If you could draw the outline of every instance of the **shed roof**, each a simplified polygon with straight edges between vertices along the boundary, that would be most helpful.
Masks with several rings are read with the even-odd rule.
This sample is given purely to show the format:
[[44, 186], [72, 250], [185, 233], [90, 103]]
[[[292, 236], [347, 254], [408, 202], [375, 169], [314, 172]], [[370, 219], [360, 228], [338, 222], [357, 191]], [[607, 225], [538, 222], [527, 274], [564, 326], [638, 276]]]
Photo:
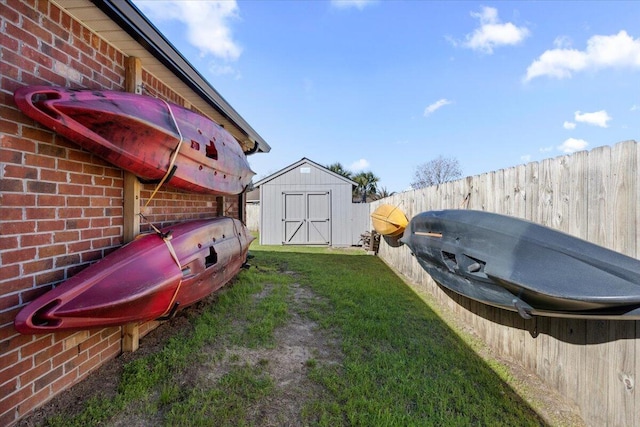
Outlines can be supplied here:
[[254, 185], [255, 188], [289, 172], [306, 163], [314, 165], [316, 167], [321, 169], [327, 173], [353, 186], [357, 186], [357, 183], [352, 180], [332, 171], [324, 166], [321, 165], [305, 157], [302, 158], [302, 159], [272, 174], [258, 181]]
[[145, 69], [187, 100], [194, 106], [220, 124], [236, 138], [247, 154], [270, 151], [270, 146], [184, 57], [135, 6], [130, 0], [52, 0], [64, 10], [127, 56], [140, 58]]

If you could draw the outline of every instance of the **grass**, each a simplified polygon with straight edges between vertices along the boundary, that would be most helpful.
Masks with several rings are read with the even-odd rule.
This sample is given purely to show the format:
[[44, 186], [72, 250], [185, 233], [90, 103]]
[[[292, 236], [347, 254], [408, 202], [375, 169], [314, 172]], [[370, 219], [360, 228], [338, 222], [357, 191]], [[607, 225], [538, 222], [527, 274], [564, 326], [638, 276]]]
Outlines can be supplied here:
[[341, 343], [343, 363], [327, 365], [311, 357], [305, 364], [311, 380], [323, 390], [322, 397], [305, 401], [301, 417], [307, 425], [332, 426], [388, 426], [543, 425], [543, 420], [416, 295], [380, 260], [361, 251], [295, 247], [262, 247], [254, 243], [252, 269], [240, 273], [234, 285], [221, 291], [217, 300], [200, 315], [192, 318], [192, 333], [171, 338], [162, 351], [131, 362], [125, 368], [116, 397], [91, 399], [81, 414], [72, 419], [61, 417], [48, 420], [52, 426], [89, 425], [101, 424], [133, 408], [144, 416], [155, 414], [159, 425], [251, 425], [250, 408], [276, 391], [267, 369], [268, 361], [251, 366], [238, 364], [212, 384], [185, 381], [180, 374], [190, 365], [203, 362], [202, 349], [215, 343], [220, 352], [206, 357], [223, 358], [225, 346], [269, 347], [274, 345], [274, 331], [287, 322], [291, 313], [291, 284], [297, 283], [321, 297], [310, 302], [303, 313]]

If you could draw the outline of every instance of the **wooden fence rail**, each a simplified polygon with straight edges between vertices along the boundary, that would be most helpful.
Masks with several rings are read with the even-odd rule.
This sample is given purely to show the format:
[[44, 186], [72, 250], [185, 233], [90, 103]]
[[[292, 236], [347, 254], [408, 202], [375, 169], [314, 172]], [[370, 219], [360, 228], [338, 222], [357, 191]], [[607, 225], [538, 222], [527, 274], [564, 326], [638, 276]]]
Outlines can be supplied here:
[[[640, 145], [635, 141], [625, 141], [611, 147], [607, 146], [471, 177], [437, 186], [404, 192], [370, 204], [372, 212], [380, 203], [399, 205], [409, 218], [423, 211], [446, 209], [470, 209], [490, 211], [527, 219], [562, 231], [633, 257], [640, 258]], [[406, 246], [394, 247], [382, 240], [378, 255], [406, 276], [416, 288], [431, 294], [439, 304], [447, 307], [466, 324], [470, 326], [495, 352], [527, 368], [577, 404], [586, 423], [595, 426], [640, 426], [640, 321], [618, 321], [567, 319], [540, 317], [525, 321], [516, 313], [491, 307], [442, 290], [417, 263]]]

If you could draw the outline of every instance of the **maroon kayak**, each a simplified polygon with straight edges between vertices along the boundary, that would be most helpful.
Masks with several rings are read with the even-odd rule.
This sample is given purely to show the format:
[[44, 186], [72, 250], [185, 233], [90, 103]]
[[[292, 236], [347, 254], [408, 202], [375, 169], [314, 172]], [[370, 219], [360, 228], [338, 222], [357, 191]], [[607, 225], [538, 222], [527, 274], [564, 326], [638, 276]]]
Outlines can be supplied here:
[[[220, 195], [240, 194], [250, 182], [253, 175], [242, 148], [232, 135], [210, 119], [179, 106], [153, 97], [117, 91], [75, 90], [57, 87], [30, 86], [18, 89], [13, 96], [17, 106], [28, 116], [116, 166], [132, 173], [146, 181], [158, 182], [169, 173], [166, 183], [182, 190]], [[172, 164], [173, 153], [179, 145], [179, 151]]]
[[161, 230], [164, 237], [157, 233], [145, 235], [120, 248], [33, 301], [19, 312], [14, 323], [17, 331], [24, 334], [45, 333], [63, 330], [76, 330], [145, 321], [171, 316], [179, 309], [197, 302], [220, 288], [238, 273], [246, 260], [248, 248], [253, 238], [240, 221], [225, 216], [209, 220], [199, 220], [175, 225]]

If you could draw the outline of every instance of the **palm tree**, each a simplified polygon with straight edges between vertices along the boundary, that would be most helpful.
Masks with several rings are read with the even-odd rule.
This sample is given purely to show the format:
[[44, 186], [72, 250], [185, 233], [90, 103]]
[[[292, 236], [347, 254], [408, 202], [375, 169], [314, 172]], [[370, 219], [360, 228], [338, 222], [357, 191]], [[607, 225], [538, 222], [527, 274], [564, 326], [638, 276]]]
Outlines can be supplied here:
[[376, 195], [377, 189], [377, 184], [380, 179], [371, 172], [360, 172], [352, 178], [357, 184], [357, 186], [354, 193], [361, 197], [361, 202], [365, 203], [367, 201], [367, 197]]
[[377, 200], [388, 197], [392, 196], [397, 193], [395, 192], [391, 192], [385, 187], [380, 187], [377, 191], [375, 195], [375, 200]]
[[326, 168], [346, 178], [351, 179], [353, 178], [353, 174], [349, 171], [344, 168], [341, 163], [337, 162], [330, 165], [326, 166]]

